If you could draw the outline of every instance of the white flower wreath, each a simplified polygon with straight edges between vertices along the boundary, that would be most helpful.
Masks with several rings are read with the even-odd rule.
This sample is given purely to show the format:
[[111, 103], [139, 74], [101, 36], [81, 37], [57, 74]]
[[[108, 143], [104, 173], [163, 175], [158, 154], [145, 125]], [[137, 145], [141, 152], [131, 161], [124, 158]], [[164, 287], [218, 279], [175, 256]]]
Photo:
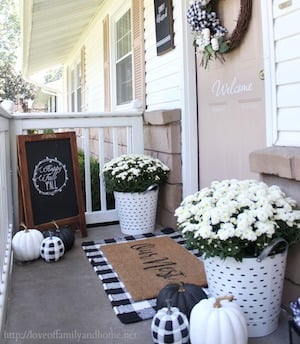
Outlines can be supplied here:
[[202, 67], [207, 68], [208, 62], [212, 59], [218, 59], [223, 63], [225, 60], [223, 55], [230, 52], [239, 46], [249, 26], [252, 9], [252, 0], [240, 0], [241, 3], [239, 16], [236, 22], [236, 26], [230, 37], [226, 37], [228, 31], [225, 27], [221, 25], [219, 18], [214, 10], [217, 6], [218, 0], [191, 0], [187, 13], [187, 21], [190, 26], [191, 30], [194, 35], [194, 45], [198, 54], [202, 54], [202, 58], [200, 63]]
[[202, 54], [201, 65], [207, 69], [208, 63], [211, 59], [218, 59], [222, 62], [226, 61], [223, 56], [229, 49], [229, 45], [225, 38], [225, 36], [228, 31], [225, 27], [221, 25], [216, 13], [212, 9], [211, 5], [209, 4], [211, 0], [194, 0], [190, 5], [187, 12], [187, 20], [192, 32], [194, 35], [194, 45], [197, 52]]

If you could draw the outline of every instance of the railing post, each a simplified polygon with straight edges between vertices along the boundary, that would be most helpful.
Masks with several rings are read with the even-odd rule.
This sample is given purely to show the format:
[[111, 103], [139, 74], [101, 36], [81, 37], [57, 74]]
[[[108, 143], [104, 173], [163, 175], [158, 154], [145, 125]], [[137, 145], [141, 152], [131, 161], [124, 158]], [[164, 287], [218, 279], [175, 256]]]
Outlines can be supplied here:
[[12, 191], [11, 159], [10, 144], [10, 124], [11, 116], [0, 105], [0, 192], [0, 268], [0, 337], [2, 337], [6, 315], [7, 296], [9, 288], [9, 282], [11, 273], [12, 261], [12, 250], [11, 246], [13, 231], [13, 214]]
[[12, 119], [10, 122], [10, 151], [12, 170], [12, 193], [13, 205], [14, 213], [13, 211], [14, 223], [18, 225], [19, 219], [19, 203], [18, 176], [18, 168], [17, 145], [17, 135], [23, 134], [22, 133], [22, 122], [20, 121], [17, 122]]

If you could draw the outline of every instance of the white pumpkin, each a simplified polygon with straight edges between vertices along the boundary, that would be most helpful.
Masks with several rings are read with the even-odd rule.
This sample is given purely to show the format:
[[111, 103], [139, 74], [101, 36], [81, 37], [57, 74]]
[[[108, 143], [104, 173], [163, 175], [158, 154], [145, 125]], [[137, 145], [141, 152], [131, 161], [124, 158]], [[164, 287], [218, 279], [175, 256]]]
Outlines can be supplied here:
[[231, 301], [233, 300], [233, 296], [226, 296], [224, 297], [203, 299], [192, 308], [190, 319], [190, 338], [191, 344], [247, 344], [248, 340], [248, 336], [247, 325], [244, 313], [237, 303]]
[[13, 237], [12, 241], [12, 245], [13, 251], [17, 260], [24, 261], [30, 261], [39, 258], [40, 254], [40, 245], [44, 238], [42, 233], [36, 229], [29, 229], [22, 223], [23, 230], [18, 231]]

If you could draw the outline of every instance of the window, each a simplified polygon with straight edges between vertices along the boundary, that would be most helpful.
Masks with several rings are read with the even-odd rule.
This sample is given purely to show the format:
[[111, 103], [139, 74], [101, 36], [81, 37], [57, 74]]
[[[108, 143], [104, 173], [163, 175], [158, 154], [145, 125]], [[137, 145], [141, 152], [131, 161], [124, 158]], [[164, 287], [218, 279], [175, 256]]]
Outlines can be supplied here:
[[71, 83], [70, 87], [71, 91], [71, 110], [72, 112], [75, 111], [75, 72], [73, 68], [71, 71]]
[[137, 99], [141, 102], [143, 109], [145, 102], [145, 58], [144, 35], [144, 2], [139, 0], [131, 0], [131, 2], [124, 2], [124, 5], [113, 15], [108, 14], [103, 20], [103, 62], [104, 74], [104, 105], [105, 111], [124, 109], [129, 107], [133, 99]]
[[76, 74], [76, 78], [77, 78], [76, 82], [77, 98], [77, 107], [76, 111], [81, 111], [81, 63], [77, 63]]
[[81, 110], [81, 100], [82, 96], [81, 81], [81, 62], [79, 61], [71, 67], [70, 78], [70, 108], [72, 112], [80, 112]]
[[116, 105], [122, 105], [131, 102], [133, 95], [132, 56], [131, 19], [131, 13], [130, 9], [118, 19], [115, 24], [115, 31], [116, 53], [115, 64], [116, 86]]

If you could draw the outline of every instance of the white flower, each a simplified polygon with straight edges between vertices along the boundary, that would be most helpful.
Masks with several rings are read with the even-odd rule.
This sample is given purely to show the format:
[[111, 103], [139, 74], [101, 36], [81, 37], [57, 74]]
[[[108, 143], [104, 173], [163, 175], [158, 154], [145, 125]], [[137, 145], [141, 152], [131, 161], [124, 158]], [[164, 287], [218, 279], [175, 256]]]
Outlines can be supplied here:
[[217, 38], [213, 37], [211, 40], [211, 44], [212, 48], [214, 51], [218, 51], [219, 49], [219, 42]]
[[257, 240], [257, 235], [250, 229], [248, 229], [244, 231], [241, 237], [241, 239], [245, 239], [249, 241], [253, 241], [252, 242]]
[[195, 238], [199, 237], [206, 239], [214, 239], [218, 236], [212, 232], [212, 226], [208, 225], [202, 225], [195, 233]]
[[199, 3], [200, 6], [205, 6], [212, 0], [190, 0], [189, 3], [191, 5], [195, 5], [193, 4]]
[[121, 172], [123, 173], [120, 173], [117, 175], [116, 176], [117, 179], [120, 179], [125, 180], [127, 176], [127, 173], [125, 172]]
[[225, 223], [220, 225], [222, 226], [218, 232], [218, 238], [223, 241], [235, 236], [236, 235], [235, 230], [233, 224], [229, 223]]
[[269, 204], [264, 204], [264, 205], [256, 209], [255, 213], [258, 219], [258, 220], [262, 221], [266, 221], [267, 219], [273, 215], [273, 209], [271, 205]]
[[205, 6], [212, 0], [197, 0], [200, 2], [201, 6]]
[[210, 29], [208, 28], [204, 28], [202, 31], [202, 35], [204, 40], [208, 40], [209, 42], [210, 38]]
[[256, 233], [259, 237], [260, 236], [264, 234], [268, 234], [266, 235], [271, 236], [275, 233], [275, 223], [271, 221], [261, 222], [263, 221], [258, 221], [255, 223]]

